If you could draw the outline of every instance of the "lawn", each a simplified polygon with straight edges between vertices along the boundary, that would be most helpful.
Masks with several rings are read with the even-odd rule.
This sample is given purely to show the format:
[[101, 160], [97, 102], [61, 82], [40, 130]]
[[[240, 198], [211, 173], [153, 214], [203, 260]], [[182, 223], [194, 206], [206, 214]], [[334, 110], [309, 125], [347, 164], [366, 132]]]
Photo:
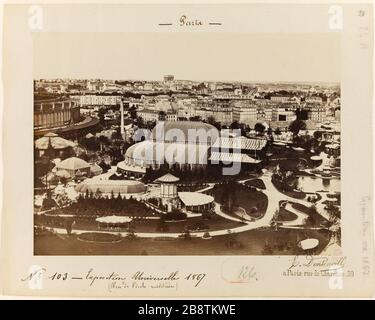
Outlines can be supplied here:
[[[47, 235], [35, 236], [34, 243], [34, 255], [144, 255], [154, 255], [260, 255], [264, 254], [283, 255], [291, 255], [306, 254], [297, 245], [299, 241], [308, 238], [315, 238], [319, 240], [319, 246], [315, 249], [314, 254], [319, 254], [325, 248], [329, 241], [329, 233], [325, 230], [320, 230], [280, 229], [276, 231], [270, 228], [247, 231], [239, 234], [218, 236], [208, 240], [199, 238], [185, 239], [172, 239], [164, 238], [159, 240], [150, 238], [126, 239], [125, 237], [121, 242], [108, 244], [109, 243], [93, 243], [78, 241], [76, 235], [69, 236], [53, 235]], [[237, 242], [237, 246], [230, 245]]]
[[[228, 220], [213, 213], [208, 219], [201, 217], [195, 217], [180, 221], [165, 222], [163, 230], [159, 229], [161, 223], [160, 219], [135, 219], [130, 223], [131, 227], [134, 232], [151, 232], [180, 233], [184, 232], [187, 228], [192, 231], [204, 231], [225, 230], [243, 225], [243, 223]], [[65, 228], [66, 224], [65, 218], [49, 216], [35, 216], [35, 224], [41, 226]], [[75, 222], [73, 226], [73, 230], [84, 230], [93, 231], [98, 230], [98, 222], [95, 221], [95, 217], [93, 217], [82, 219], [81, 217], [77, 216], [78, 217], [72, 218]], [[119, 230], [125, 232], [129, 229], [125, 227]]]
[[248, 186], [253, 187], [264, 190], [266, 189], [266, 187], [262, 179], [255, 178], [257, 179], [253, 179], [245, 182], [245, 185]]
[[[199, 217], [188, 218], [185, 220], [181, 221], [165, 222], [166, 229], [163, 230], [163, 232], [177, 233], [181, 233], [188, 229], [191, 231], [203, 231], [226, 230], [231, 228], [238, 227], [244, 225], [243, 223], [232, 221], [221, 217], [215, 214], [213, 214], [210, 219], [206, 219]], [[148, 220], [146, 221], [135, 221], [131, 223], [132, 227], [133, 227], [135, 232], [159, 232], [162, 230], [158, 230], [158, 226], [160, 225], [160, 221], [156, 220]]]
[[302, 191], [296, 190], [285, 190], [283, 185], [276, 179], [272, 179], [272, 182], [275, 187], [279, 192], [284, 194], [290, 197], [297, 199], [303, 199], [306, 197], [306, 193]]
[[269, 158], [271, 166], [278, 164], [288, 169], [288, 168], [292, 171], [296, 170], [297, 165], [301, 160], [306, 166], [313, 167], [314, 165], [310, 159], [312, 153], [308, 151], [301, 152], [297, 152], [291, 148], [281, 147], [283, 148], [277, 147], [272, 147], [272, 154]]
[[88, 232], [90, 233], [86, 233], [78, 235], [77, 238], [78, 240], [92, 242], [111, 243], [116, 242], [121, 240], [121, 237], [117, 236], [118, 235], [104, 233], [100, 233]]
[[296, 214], [282, 207], [280, 207], [279, 210], [276, 221], [279, 222], [287, 222], [292, 221], [298, 218]]
[[309, 217], [307, 220], [306, 224], [310, 226], [318, 227], [323, 226], [329, 226], [330, 222], [317, 212], [314, 208], [315, 207], [310, 208], [298, 203], [292, 203], [292, 207], [309, 215]]

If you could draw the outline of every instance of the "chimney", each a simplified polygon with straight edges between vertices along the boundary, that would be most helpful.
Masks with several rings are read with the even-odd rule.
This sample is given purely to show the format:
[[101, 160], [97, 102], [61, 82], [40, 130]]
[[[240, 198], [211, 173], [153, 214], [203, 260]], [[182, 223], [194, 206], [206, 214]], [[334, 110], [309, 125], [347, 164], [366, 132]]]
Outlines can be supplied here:
[[121, 119], [120, 126], [120, 131], [123, 138], [125, 133], [124, 126], [124, 108], [122, 99], [120, 99], [120, 108], [121, 116], [120, 114]]

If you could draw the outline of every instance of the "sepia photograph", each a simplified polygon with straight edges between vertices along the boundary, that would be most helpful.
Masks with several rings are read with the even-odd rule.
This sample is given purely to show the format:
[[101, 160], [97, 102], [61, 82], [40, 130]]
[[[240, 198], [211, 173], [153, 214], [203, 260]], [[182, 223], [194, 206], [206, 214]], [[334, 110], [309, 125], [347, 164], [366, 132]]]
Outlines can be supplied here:
[[[188, 4], [167, 3], [161, 4], [101, 3], [40, 3], [4, 6], [2, 93], [3, 112], [1, 184], [0, 293], [11, 297], [49, 298], [188, 299], [265, 299], [366, 298], [374, 296], [373, 143], [373, 6], [368, 4], [288, 2], [266, 3], [249, 0], [238, 5], [224, 2]], [[175, 308], [148, 303], [138, 305], [133, 316], [213, 315], [219, 309], [225, 314], [239, 314], [241, 305], [218, 302], [205, 304], [182, 303]]]
[[337, 33], [284, 34], [260, 33], [182, 33], [38, 33], [33, 35], [34, 65], [33, 99], [34, 111], [34, 255], [339, 255], [341, 251], [341, 198], [340, 117], [341, 107], [340, 76], [340, 37]]

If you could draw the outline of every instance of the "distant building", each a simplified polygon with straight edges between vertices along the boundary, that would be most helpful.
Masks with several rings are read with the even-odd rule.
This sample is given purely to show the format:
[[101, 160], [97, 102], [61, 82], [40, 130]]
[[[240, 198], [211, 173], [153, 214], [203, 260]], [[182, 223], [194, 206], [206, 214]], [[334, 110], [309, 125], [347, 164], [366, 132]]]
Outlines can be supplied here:
[[280, 102], [287, 102], [291, 101], [291, 97], [289, 96], [271, 96], [270, 99], [271, 101]]
[[48, 129], [58, 129], [78, 122], [81, 120], [80, 111], [79, 105], [70, 99], [62, 98], [55, 98], [57, 99], [37, 100], [34, 101], [34, 129], [37, 131], [42, 131]]
[[168, 111], [165, 115], [165, 120], [168, 121], [176, 121], [178, 120], [177, 113], [177, 112], [172, 111]]
[[102, 82], [100, 81], [88, 81], [86, 85], [87, 89], [87, 90], [92, 91], [99, 91], [103, 90], [104, 86]]
[[[152, 132], [152, 139], [136, 143], [128, 148], [125, 154], [125, 160], [117, 164], [117, 171], [125, 176], [141, 177], [146, 173], [146, 169], [151, 168], [154, 170], [158, 170], [165, 164], [171, 168], [176, 166], [182, 170], [195, 170], [199, 168], [205, 168], [208, 162], [209, 149], [213, 141], [219, 134], [216, 128], [208, 124], [200, 122], [180, 121], [170, 122], [166, 120], [161, 128], [155, 127]], [[206, 137], [201, 139], [195, 134], [198, 132]], [[173, 135], [177, 130], [181, 135]], [[158, 131], [162, 129], [161, 136]]]
[[145, 110], [138, 111], [137, 114], [140, 117], [145, 121], [147, 122], [164, 121], [177, 121], [178, 117], [177, 112], [170, 110], [166, 112], [162, 111], [153, 110], [147, 109], [143, 109]]
[[264, 119], [264, 120], [271, 121], [273, 120], [273, 107], [268, 106], [263, 109]]
[[233, 112], [231, 107], [225, 107], [221, 108], [213, 108], [212, 111], [212, 116], [215, 120], [223, 125], [230, 125], [233, 121]]
[[336, 109], [338, 110], [335, 110], [334, 115], [336, 121], [340, 121], [341, 117], [341, 113], [340, 109]]
[[311, 97], [306, 97], [305, 102], [310, 103], [320, 103], [320, 105], [323, 101], [322, 97], [318, 96], [309, 96]]
[[208, 86], [209, 86], [209, 90], [213, 92], [216, 91], [217, 86], [216, 83], [209, 83]]
[[234, 90], [234, 94], [237, 95], [242, 95], [243, 93], [242, 89], [241, 88], [237, 88]]
[[153, 122], [159, 120], [159, 111], [152, 110], [148, 109], [144, 109], [142, 110], [137, 112], [137, 116], [142, 118], [144, 122]]
[[165, 75], [163, 78], [164, 82], [170, 82], [174, 81], [174, 75]]
[[274, 111], [273, 117], [272, 121], [285, 121], [289, 122], [293, 121], [297, 118], [295, 112], [291, 110], [284, 108], [276, 108]]
[[243, 105], [235, 104], [233, 108], [233, 121], [236, 121], [240, 123], [249, 123], [253, 121], [257, 120], [258, 116], [257, 115], [257, 110], [256, 106], [252, 105], [248, 105], [244, 106]]
[[261, 168], [261, 163], [264, 158], [267, 142], [266, 138], [262, 138], [256, 139], [257, 138], [234, 137], [219, 137], [212, 146], [210, 158], [211, 164], [222, 164], [234, 162], [241, 163], [242, 169], [247, 170], [252, 170], [257, 168]]
[[153, 91], [154, 89], [154, 87], [152, 83], [145, 83], [143, 87], [144, 90], [149, 91]]
[[312, 109], [311, 109], [308, 114], [308, 118], [312, 121], [317, 122], [325, 122], [326, 120], [326, 112], [325, 108], [321, 107], [317, 107]]
[[274, 121], [289, 122], [293, 121], [297, 118], [296, 113], [292, 110], [288, 108], [267, 106], [263, 108], [263, 113], [262, 111], [261, 116], [263, 116], [263, 119], [258, 117], [258, 120]]
[[119, 104], [121, 99], [121, 95], [103, 94], [88, 94], [84, 95], [72, 95], [71, 98], [75, 100], [82, 106], [114, 106]]

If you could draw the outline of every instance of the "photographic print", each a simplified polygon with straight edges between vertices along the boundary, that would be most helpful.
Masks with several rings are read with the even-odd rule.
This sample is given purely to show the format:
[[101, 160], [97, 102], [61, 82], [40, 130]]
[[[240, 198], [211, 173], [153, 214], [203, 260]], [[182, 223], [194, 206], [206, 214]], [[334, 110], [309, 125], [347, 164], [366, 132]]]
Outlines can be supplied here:
[[341, 244], [341, 144], [340, 114], [341, 110], [340, 69], [340, 38], [337, 33], [287, 34], [258, 33], [184, 34], [158, 33], [44, 33], [34, 35], [34, 255], [338, 255]]
[[10, 295], [54, 297], [211, 298], [284, 297], [368, 297], [374, 294], [373, 172], [372, 141], [373, 119], [373, 7], [365, 4], [261, 3], [223, 4], [219, 0], [214, 4], [104, 4], [98, 3], [9, 5], [4, 8], [3, 85], [4, 89], [3, 138], [3, 200], [1, 222], [0, 291]]

